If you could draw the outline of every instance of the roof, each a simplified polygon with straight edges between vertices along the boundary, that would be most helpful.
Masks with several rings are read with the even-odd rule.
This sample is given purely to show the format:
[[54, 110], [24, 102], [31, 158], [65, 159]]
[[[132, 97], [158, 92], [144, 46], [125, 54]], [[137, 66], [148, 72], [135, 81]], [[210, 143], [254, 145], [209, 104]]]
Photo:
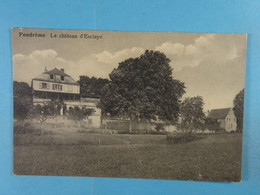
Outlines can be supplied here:
[[217, 119], [225, 119], [229, 112], [231, 108], [223, 108], [221, 109], [212, 109], [209, 114], [208, 117], [208, 118]]
[[53, 69], [49, 71], [44, 72], [44, 74], [60, 75], [63, 76], [70, 76], [68, 75], [62, 71], [56, 68]]
[[[46, 71], [41, 74], [35, 78], [33, 78], [33, 80], [44, 81], [52, 82], [56, 83], [71, 84], [75, 85], [79, 85], [72, 77], [60, 70], [56, 68], [53, 69], [49, 71]], [[63, 78], [65, 79], [61, 80], [61, 77], [58, 77], [54, 76], [53, 79], [50, 79], [50, 75], [57, 75], [65, 77]]]

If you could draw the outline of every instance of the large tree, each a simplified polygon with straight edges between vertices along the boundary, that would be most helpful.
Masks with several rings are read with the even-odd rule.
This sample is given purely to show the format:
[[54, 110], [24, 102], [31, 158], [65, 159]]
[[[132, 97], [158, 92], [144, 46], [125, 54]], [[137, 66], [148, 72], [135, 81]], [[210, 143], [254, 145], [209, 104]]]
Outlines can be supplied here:
[[80, 78], [78, 82], [80, 85], [80, 93], [82, 96], [93, 97], [99, 97], [101, 96], [101, 92], [100, 92], [103, 87], [109, 82], [108, 79], [92, 77], [85, 76], [81, 75]]
[[166, 55], [158, 51], [147, 51], [138, 58], [131, 58], [119, 63], [119, 66], [112, 71], [109, 76], [110, 76], [111, 82], [104, 87], [101, 92], [101, 105], [105, 113], [108, 113], [112, 116], [118, 116], [126, 119], [130, 119], [130, 132], [131, 130], [131, 120], [141, 120], [145, 121], [149, 124], [151, 120], [160, 120], [172, 123], [177, 122], [179, 111], [180, 99], [185, 92], [184, 88], [185, 88], [184, 84], [178, 80], [174, 79], [172, 75], [172, 69], [169, 64], [170, 60]]
[[205, 117], [205, 115], [203, 111], [203, 106], [204, 104], [203, 99], [201, 96], [197, 96], [195, 97], [189, 97], [185, 98], [181, 105], [180, 113], [181, 115], [181, 123], [182, 127], [190, 129], [202, 128]]
[[19, 120], [23, 120], [27, 117], [28, 113], [31, 108], [32, 104], [32, 90], [30, 86], [26, 83], [24, 82], [20, 82], [14, 81], [13, 84], [13, 102], [14, 110], [13, 108], [14, 114], [14, 118], [18, 119]]
[[61, 100], [53, 99], [49, 102], [48, 103], [49, 111], [50, 111], [49, 113], [52, 118], [53, 118], [55, 122], [53, 123], [55, 123], [54, 126], [56, 128], [58, 120], [58, 116], [61, 114], [61, 110], [62, 108], [64, 112], [64, 108], [66, 108], [66, 107], [63, 101]]
[[41, 104], [33, 105], [31, 107], [29, 111], [28, 112], [27, 117], [32, 120], [36, 120], [40, 125], [41, 134], [43, 134], [43, 130], [42, 126], [45, 121], [49, 118], [53, 118], [55, 121], [55, 126], [56, 128], [58, 116], [60, 113], [61, 108], [65, 106], [63, 101], [57, 100], [50, 100], [52, 101], [45, 102]]
[[41, 134], [43, 134], [43, 130], [42, 126], [43, 124], [48, 118], [49, 117], [53, 115], [53, 107], [51, 102], [46, 102], [42, 104], [33, 105], [29, 111], [28, 114], [28, 118], [36, 120], [40, 124], [40, 128]]
[[233, 108], [235, 115], [237, 119], [237, 129], [240, 131], [244, 130], [243, 129], [243, 120], [244, 104], [244, 89], [242, 90], [238, 93], [233, 101], [233, 106], [234, 106]]
[[74, 106], [76, 107], [70, 107], [68, 111], [68, 119], [73, 120], [75, 123], [75, 125], [78, 121], [80, 127], [81, 125], [81, 121], [87, 118], [95, 112], [95, 110], [90, 108], [82, 107]]

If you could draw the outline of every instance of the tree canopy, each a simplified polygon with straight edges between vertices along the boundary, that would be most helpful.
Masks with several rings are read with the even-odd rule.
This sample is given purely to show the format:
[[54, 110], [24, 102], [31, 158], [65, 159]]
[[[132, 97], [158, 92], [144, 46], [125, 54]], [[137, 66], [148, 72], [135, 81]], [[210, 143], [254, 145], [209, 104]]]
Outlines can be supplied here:
[[48, 118], [49, 116], [53, 115], [54, 110], [52, 105], [51, 102], [46, 102], [41, 105], [42, 104], [33, 105], [29, 111], [28, 112], [28, 118], [33, 119], [34, 119], [39, 122], [40, 126], [41, 134], [43, 134], [43, 130], [42, 125]]
[[14, 81], [13, 84], [13, 96], [17, 96], [22, 97], [20, 96], [32, 97], [32, 89], [27, 83], [23, 82]]
[[23, 82], [19, 82], [15, 81], [13, 83], [13, 96], [14, 114], [14, 118], [21, 120], [24, 120], [27, 116], [28, 113], [31, 108], [32, 104], [32, 90], [30, 86], [27, 83]]
[[181, 105], [181, 111], [180, 109], [181, 119], [181, 123], [183, 127], [186, 127], [192, 129], [197, 128], [201, 128], [203, 124], [205, 117], [205, 115], [203, 111], [203, 106], [204, 104], [203, 99], [201, 96], [197, 96], [195, 97], [189, 97], [185, 98]]
[[87, 118], [95, 112], [95, 110], [90, 108], [82, 107], [74, 106], [76, 107], [70, 107], [68, 111], [68, 119], [72, 120], [76, 123], [75, 124], [78, 122], [82, 122], [81, 121]]
[[184, 87], [185, 89], [184, 83], [173, 78], [172, 73], [172, 69], [169, 64], [170, 60], [166, 55], [158, 51], [147, 51], [139, 57], [131, 58], [119, 63], [119, 66], [112, 71], [109, 76], [112, 81], [105, 85], [101, 91], [101, 105], [103, 110], [113, 116], [123, 117], [131, 120], [135, 119], [149, 121], [157, 119], [173, 123], [177, 121], [179, 112], [180, 99], [185, 92]]
[[243, 120], [244, 104], [244, 89], [242, 90], [238, 93], [233, 101], [233, 107], [234, 105], [233, 110], [235, 115], [237, 119], [237, 127], [239, 131], [242, 131], [243, 129]]
[[80, 85], [80, 93], [82, 96], [91, 97], [99, 97], [101, 96], [101, 92], [100, 92], [103, 87], [109, 82], [108, 79], [92, 77], [85, 76], [81, 75], [79, 80], [78, 82]]

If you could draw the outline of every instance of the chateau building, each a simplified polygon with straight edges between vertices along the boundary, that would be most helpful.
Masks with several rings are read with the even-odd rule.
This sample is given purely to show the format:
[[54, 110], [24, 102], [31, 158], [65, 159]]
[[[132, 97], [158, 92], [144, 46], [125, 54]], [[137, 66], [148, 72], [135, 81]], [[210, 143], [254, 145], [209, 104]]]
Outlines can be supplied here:
[[232, 108], [224, 108], [220, 109], [214, 109], [209, 112], [208, 118], [214, 119], [215, 120], [219, 122], [221, 130], [222, 129], [223, 129], [228, 132], [235, 131], [236, 131], [237, 125], [237, 120]]
[[[99, 99], [95, 98], [85, 98], [80, 96], [80, 86], [72, 77], [65, 73], [64, 69], [58, 70], [60, 69], [55, 68], [49, 71], [45, 68], [44, 72], [32, 80], [31, 84], [33, 91], [33, 104], [42, 104], [45, 102], [51, 101], [53, 99], [58, 100], [62, 100], [65, 104], [67, 111], [71, 107], [77, 106], [81, 107], [85, 106], [86, 108], [90, 108], [96, 111], [90, 116], [88, 118], [86, 122], [93, 127], [99, 128], [101, 124], [101, 109], [97, 108], [97, 104], [99, 103]], [[63, 114], [63, 107], [60, 111], [61, 117]]]

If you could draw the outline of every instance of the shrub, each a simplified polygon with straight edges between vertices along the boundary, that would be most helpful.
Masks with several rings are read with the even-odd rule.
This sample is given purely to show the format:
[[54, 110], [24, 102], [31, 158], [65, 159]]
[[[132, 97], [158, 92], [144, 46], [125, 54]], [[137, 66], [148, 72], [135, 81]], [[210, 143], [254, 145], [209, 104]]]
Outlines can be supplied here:
[[183, 143], [192, 142], [192, 141], [201, 139], [206, 138], [206, 136], [201, 134], [199, 134], [188, 132], [181, 132], [183, 133], [178, 133], [167, 135], [166, 138], [168, 144], [179, 144]]
[[149, 132], [149, 134], [156, 135], [165, 135], [168, 133], [164, 131], [155, 131], [153, 130]]
[[131, 133], [127, 130], [121, 130], [116, 132], [119, 134], [134, 134], [132, 131]]
[[205, 119], [204, 128], [210, 130], [221, 131], [222, 129], [221, 130], [220, 123], [215, 119], [207, 118]]
[[23, 123], [25, 124], [17, 123], [19, 124], [14, 123], [13, 128], [13, 133], [15, 134], [19, 134], [34, 133], [39, 131], [33, 127], [28, 123]]
[[159, 132], [160, 130], [164, 130], [164, 124], [162, 123], [157, 123], [155, 127], [155, 130]]

